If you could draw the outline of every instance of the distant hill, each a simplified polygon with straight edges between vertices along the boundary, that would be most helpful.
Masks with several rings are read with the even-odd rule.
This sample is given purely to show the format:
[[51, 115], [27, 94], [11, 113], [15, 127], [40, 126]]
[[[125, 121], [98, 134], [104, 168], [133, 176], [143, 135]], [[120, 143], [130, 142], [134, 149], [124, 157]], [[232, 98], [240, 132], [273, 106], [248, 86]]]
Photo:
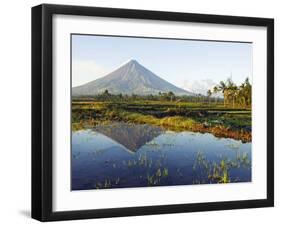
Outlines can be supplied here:
[[113, 94], [119, 94], [119, 93], [131, 95], [131, 94], [146, 95], [152, 94], [156, 95], [160, 92], [165, 92], [172, 91], [176, 95], [193, 95], [192, 93], [178, 87], [166, 81], [155, 74], [140, 64], [135, 60], [130, 60], [125, 64], [115, 70], [107, 75], [103, 77], [80, 86], [72, 88], [72, 96], [94, 95], [102, 93], [106, 90]]

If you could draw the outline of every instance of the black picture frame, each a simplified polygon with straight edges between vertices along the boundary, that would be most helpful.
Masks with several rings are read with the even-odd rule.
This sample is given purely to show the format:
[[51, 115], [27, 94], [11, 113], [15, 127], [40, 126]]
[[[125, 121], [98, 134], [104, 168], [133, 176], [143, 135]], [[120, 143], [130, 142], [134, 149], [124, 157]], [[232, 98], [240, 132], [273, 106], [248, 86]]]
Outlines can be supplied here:
[[[32, 218], [42, 221], [71, 220], [75, 219], [98, 218], [173, 213], [203, 211], [237, 209], [247, 208], [268, 207], [274, 206], [274, 19], [230, 16], [182, 13], [172, 12], [150, 11], [126, 9], [90, 7], [43, 4], [32, 8]], [[52, 19], [54, 14], [91, 16], [121, 18], [146, 19], [150, 20], [175, 21], [235, 25], [262, 26], [267, 28], [267, 198], [254, 200], [217, 202], [186, 204], [175, 204], [154, 206], [85, 210], [79, 210], [56, 212], [52, 210], [52, 115], [52, 48]]]

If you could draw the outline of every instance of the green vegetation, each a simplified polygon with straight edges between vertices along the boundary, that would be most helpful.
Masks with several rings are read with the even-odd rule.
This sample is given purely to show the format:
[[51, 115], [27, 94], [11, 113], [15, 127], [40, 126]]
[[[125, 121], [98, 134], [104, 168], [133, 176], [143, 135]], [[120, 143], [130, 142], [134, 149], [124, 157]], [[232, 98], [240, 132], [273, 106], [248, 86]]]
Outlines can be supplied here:
[[[234, 176], [233, 171], [244, 169], [250, 169], [251, 166], [250, 157], [247, 153], [236, 151], [236, 156], [230, 159], [224, 156], [220, 156], [215, 160], [209, 160], [202, 151], [197, 151], [192, 168], [193, 174], [193, 179], [192, 184], [221, 183], [229, 183], [241, 181], [240, 176]], [[172, 172], [168, 169], [168, 165], [164, 164], [165, 160], [167, 156], [163, 153], [158, 156], [159, 158], [153, 160], [153, 156], [141, 152], [139, 156], [132, 156], [132, 158], [128, 160], [123, 160], [122, 164], [118, 166], [113, 162], [112, 166], [115, 170], [119, 170], [120, 168], [125, 167], [130, 171], [137, 172], [141, 171], [144, 174], [135, 176], [145, 185], [148, 186], [157, 186], [166, 184], [169, 178], [173, 175], [179, 178], [180, 180], [184, 178], [184, 174], [186, 169], [184, 165], [180, 168], [176, 168], [176, 174]], [[90, 182], [94, 188], [99, 189], [113, 188], [118, 186], [123, 183], [126, 177], [117, 176], [106, 178], [98, 181]], [[188, 161], [186, 165], [189, 165]]]
[[[235, 159], [231, 160], [224, 158], [223, 158], [218, 162], [212, 161], [208, 161], [203, 153], [199, 151], [197, 154], [197, 158], [193, 166], [193, 171], [196, 173], [194, 183], [227, 183], [234, 182], [230, 180], [230, 170], [237, 169], [242, 168], [240, 167], [248, 168], [251, 166], [250, 159], [249, 161], [249, 157], [245, 152], [242, 157], [238, 152]], [[207, 179], [206, 177], [207, 174]]]
[[107, 101], [102, 102], [92, 101], [77, 100], [72, 102], [72, 126], [73, 130], [78, 130], [86, 127], [90, 127], [101, 124], [107, 124], [116, 121], [120, 121], [130, 123], [145, 124], [143, 123], [164, 127], [171, 130], [180, 131], [209, 132], [219, 137], [227, 137], [241, 140], [245, 142], [251, 141], [251, 110], [247, 108], [240, 108], [224, 107], [223, 103], [199, 103], [167, 101], [141, 101], [139, 100], [127, 102]]
[[147, 184], [148, 186], [157, 185], [161, 184], [161, 180], [162, 180], [168, 177], [168, 169], [166, 168], [165, 167], [162, 171], [161, 168], [160, 168], [156, 170], [156, 173], [151, 175], [147, 174]]
[[[72, 98], [72, 126], [73, 130], [78, 130], [85, 127], [89, 127], [97, 125], [111, 123], [112, 121], [142, 124], [149, 124], [164, 127], [172, 130], [181, 131], [208, 132], [213, 134], [218, 137], [227, 137], [241, 140], [245, 142], [251, 141], [251, 85], [248, 78], [239, 87], [229, 78], [226, 82], [222, 81], [216, 86], [207, 92], [207, 96], [200, 95], [192, 96], [177, 96], [172, 92], [161, 92], [157, 95], [152, 95], [142, 96], [133, 94], [133, 95], [112, 94], [107, 90], [99, 95], [89, 97], [85, 96]], [[224, 98], [212, 97], [212, 93], [222, 92]]]
[[236, 106], [251, 107], [251, 102], [252, 100], [251, 95], [252, 91], [252, 87], [250, 83], [248, 78], [245, 79], [245, 82], [238, 86], [233, 82], [231, 78], [228, 78], [226, 82], [222, 81], [216, 86], [213, 88], [213, 92], [210, 90], [207, 91], [207, 96], [209, 97], [214, 93], [222, 92], [224, 97], [224, 106], [231, 104], [233, 108]]
[[[171, 178], [181, 184], [191, 183], [195, 184], [214, 183], [228, 183], [242, 181], [252, 176], [247, 175], [243, 177], [243, 172], [250, 172], [251, 166], [251, 155], [240, 151], [241, 142], [222, 140], [218, 142], [225, 142], [229, 150], [206, 150], [206, 152], [189, 152], [180, 145], [166, 138], [164, 142], [157, 143], [157, 138], [164, 130], [179, 131], [190, 131], [204, 133], [211, 133], [217, 137], [231, 138], [245, 142], [251, 142], [252, 138], [251, 130], [252, 126], [251, 105], [251, 85], [247, 79], [238, 87], [230, 78], [226, 82], [222, 81], [205, 95], [185, 96], [177, 96], [172, 92], [160, 92], [156, 95], [135, 95], [113, 94], [106, 90], [99, 95], [74, 97], [72, 101], [72, 131], [94, 128], [94, 131], [109, 137], [130, 151], [130, 157], [119, 160], [105, 159], [102, 173], [97, 172], [98, 178], [84, 182], [97, 189], [121, 187], [128, 182], [128, 178], [132, 178], [133, 185], [137, 181], [142, 186], [155, 186], [171, 184]], [[177, 160], [181, 163], [176, 167], [168, 164], [169, 155], [175, 154], [169, 151], [173, 150], [184, 155]], [[104, 152], [101, 148], [89, 156], [96, 160]], [[82, 158], [79, 152], [72, 155], [75, 161]], [[223, 98], [213, 94], [222, 92]], [[175, 133], [165, 133], [164, 135], [170, 135]], [[246, 148], [252, 144], [245, 144]], [[108, 176], [103, 172], [110, 172]], [[180, 139], [189, 139], [187, 136]], [[191, 136], [191, 142], [195, 138]], [[141, 148], [145, 144], [145, 148], [141, 150]], [[125, 174], [117, 174], [121, 171]], [[166, 153], [161, 151], [166, 149]], [[210, 152], [214, 151], [214, 155]]]

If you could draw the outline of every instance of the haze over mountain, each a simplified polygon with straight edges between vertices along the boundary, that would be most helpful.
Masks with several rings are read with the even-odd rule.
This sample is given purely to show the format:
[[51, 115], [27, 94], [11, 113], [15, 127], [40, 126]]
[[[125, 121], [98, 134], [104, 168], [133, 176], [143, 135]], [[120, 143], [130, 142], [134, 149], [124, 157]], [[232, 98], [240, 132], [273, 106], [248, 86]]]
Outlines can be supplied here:
[[167, 92], [171, 91], [176, 95], [193, 95], [192, 93], [187, 91], [172, 84], [161, 78], [140, 64], [135, 60], [130, 60], [112, 72], [107, 75], [103, 77], [90, 82], [83, 85], [72, 88], [72, 96], [94, 95], [102, 93], [106, 90], [113, 94], [119, 94], [119, 93], [131, 95], [131, 94], [146, 95], [152, 94], [156, 95], [160, 92]]

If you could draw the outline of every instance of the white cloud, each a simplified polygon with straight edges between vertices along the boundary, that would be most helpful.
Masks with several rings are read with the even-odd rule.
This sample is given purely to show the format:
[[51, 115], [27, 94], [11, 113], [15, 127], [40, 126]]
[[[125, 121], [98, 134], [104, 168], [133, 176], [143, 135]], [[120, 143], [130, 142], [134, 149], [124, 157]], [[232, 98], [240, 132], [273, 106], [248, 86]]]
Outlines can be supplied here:
[[97, 64], [95, 61], [91, 60], [73, 60], [72, 63], [72, 85], [73, 87], [81, 85], [99, 78], [105, 75], [109, 72], [109, 70]]
[[182, 89], [183, 88], [194, 93], [199, 94], [206, 95], [208, 90], [210, 89], [212, 90], [215, 85], [217, 85], [218, 84], [211, 79], [203, 79], [201, 80], [184, 80]]

